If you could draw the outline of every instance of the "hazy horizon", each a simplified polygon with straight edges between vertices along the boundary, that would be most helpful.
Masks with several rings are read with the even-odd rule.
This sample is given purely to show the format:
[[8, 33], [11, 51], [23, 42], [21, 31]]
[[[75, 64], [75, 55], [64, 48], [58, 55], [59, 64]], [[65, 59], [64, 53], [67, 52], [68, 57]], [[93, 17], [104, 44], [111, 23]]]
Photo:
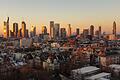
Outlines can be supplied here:
[[[30, 27], [35, 25], [37, 28], [37, 32], [42, 28], [39, 28], [43, 25], [46, 25], [49, 30], [49, 21], [54, 21], [61, 24], [61, 27], [67, 27], [67, 24], [71, 24], [73, 27], [73, 31], [75, 27], [79, 27], [82, 32], [83, 27], [84, 28], [89, 28], [90, 25], [94, 25], [96, 28], [97, 30], [98, 26], [102, 26], [102, 29], [107, 32], [110, 33], [112, 32], [112, 27], [113, 21], [116, 21], [117, 25], [117, 30], [118, 34], [120, 32], [119, 28], [120, 24], [120, 10], [119, 12], [120, 7], [119, 2], [120, 4], [120, 0], [0, 0], [0, 26], [3, 30], [3, 22], [7, 20], [7, 17], [10, 17], [10, 28], [12, 28], [12, 24], [15, 22], [19, 23], [19, 29], [21, 26], [21, 22], [24, 21], [26, 22], [28, 30]], [[0, 32], [1, 34], [2, 32], [2, 31]]]

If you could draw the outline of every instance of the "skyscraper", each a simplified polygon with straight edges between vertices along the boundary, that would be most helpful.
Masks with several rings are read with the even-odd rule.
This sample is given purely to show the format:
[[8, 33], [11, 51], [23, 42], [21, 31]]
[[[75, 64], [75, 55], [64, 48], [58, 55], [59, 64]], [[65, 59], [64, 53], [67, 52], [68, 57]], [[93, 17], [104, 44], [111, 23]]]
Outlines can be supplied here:
[[116, 22], [114, 20], [113, 25], [113, 33], [116, 37]]
[[84, 29], [83, 32], [83, 38], [86, 38], [89, 34], [89, 29]]
[[46, 26], [42, 26], [42, 34], [47, 34], [47, 27]]
[[61, 38], [62, 39], [66, 38], [66, 29], [65, 28], [61, 28], [60, 30], [60, 34]]
[[14, 37], [14, 32], [11, 30], [10, 29], [10, 33], [9, 37], [12, 38]]
[[23, 20], [22, 25], [22, 37], [26, 37], [27, 36], [26, 33], [26, 24]]
[[32, 37], [36, 36], [36, 27], [32, 26], [31, 29], [30, 33], [30, 37]]
[[54, 26], [54, 39], [58, 39], [59, 37], [59, 35], [60, 31], [59, 33], [60, 29], [60, 24], [56, 23]]
[[22, 28], [18, 30], [18, 38], [21, 38], [22, 36]]
[[99, 38], [101, 38], [102, 33], [101, 26], [99, 26]]
[[54, 21], [50, 21], [50, 37], [53, 38], [54, 34]]
[[27, 33], [25, 33], [25, 37], [28, 38], [29, 36], [29, 30], [27, 28], [25, 32]]
[[96, 30], [95, 32], [95, 36], [98, 38], [100, 38], [100, 34], [99, 30]]
[[5, 21], [4, 24], [4, 38], [8, 38], [9, 36], [9, 16], [6, 23]]
[[13, 29], [14, 37], [17, 37], [18, 31], [18, 23], [13, 23]]
[[68, 36], [71, 36], [72, 31], [71, 30], [71, 24], [68, 24]]
[[80, 32], [79, 28], [76, 28], [76, 35], [79, 35], [80, 33]]
[[100, 36], [102, 32], [101, 30], [101, 26], [99, 26], [99, 32]]
[[90, 34], [93, 38], [94, 34], [94, 26], [92, 24], [90, 27]]

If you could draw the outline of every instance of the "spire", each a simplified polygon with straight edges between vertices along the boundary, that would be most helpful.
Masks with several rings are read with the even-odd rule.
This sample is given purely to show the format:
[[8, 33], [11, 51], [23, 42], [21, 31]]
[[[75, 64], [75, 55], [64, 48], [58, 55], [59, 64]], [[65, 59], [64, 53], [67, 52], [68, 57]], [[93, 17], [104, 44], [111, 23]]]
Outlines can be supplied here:
[[9, 23], [9, 16], [7, 19], [7, 23]]

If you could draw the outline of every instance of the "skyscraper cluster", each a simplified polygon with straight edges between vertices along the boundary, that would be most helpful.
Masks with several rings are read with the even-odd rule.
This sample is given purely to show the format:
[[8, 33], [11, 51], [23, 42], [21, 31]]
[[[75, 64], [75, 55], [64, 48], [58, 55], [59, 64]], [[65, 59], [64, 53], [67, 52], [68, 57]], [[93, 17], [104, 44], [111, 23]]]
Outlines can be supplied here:
[[[16, 23], [13, 23], [13, 27], [12, 29], [14, 30], [9, 30], [9, 16], [7, 20], [8, 21], [4, 21], [4, 38], [10, 38], [8, 37], [12, 38], [10, 37], [15, 38], [25, 38], [32, 37], [36, 36], [36, 27], [34, 26], [32, 26], [30, 32], [30, 36], [29, 34], [29, 30], [27, 28], [25, 21], [22, 21], [21, 26], [21, 28], [18, 27], [18, 23], [14, 22]], [[49, 25], [50, 29], [50, 33], [47, 32], [47, 28], [46, 26], [42, 26], [42, 28], [41, 32], [42, 32], [41, 36], [46, 35], [44, 36], [49, 36], [50, 39], [59, 40], [59, 39], [63, 39], [67, 37], [70, 37], [73, 33], [72, 34], [72, 29], [71, 24], [68, 24], [68, 28], [66, 31], [66, 28], [61, 28], [61, 27], [59, 23], [54, 23], [54, 21], [50, 21], [50, 27]], [[89, 29], [83, 29], [83, 31], [84, 32], [80, 33], [80, 29], [78, 28], [76, 28], [75, 35], [79, 35], [83, 37], [83, 38], [87, 38], [88, 37], [92, 39], [96, 36], [97, 38], [101, 38], [102, 33], [101, 26], [98, 27], [98, 30], [95, 31], [95, 29], [94, 25], [91, 25]], [[113, 28], [112, 32], [114, 32], [111, 34], [116, 36], [117, 35], [116, 28], [116, 23], [114, 20], [113, 24]]]
[[51, 39], [58, 39], [60, 36], [60, 24], [58, 23], [54, 23], [54, 21], [50, 21], [50, 35]]
[[[13, 23], [13, 28], [12, 29], [14, 30], [9, 30], [9, 16], [6, 23], [5, 21], [4, 24], [4, 38], [10, 38], [8, 37], [12, 38], [10, 37], [15, 38], [28, 38], [29, 36], [29, 32], [27, 28], [26, 27], [26, 23], [23, 21], [22, 20], [21, 27], [19, 30], [18, 23], [14, 22], [16, 23]], [[31, 38], [32, 37], [36, 35], [36, 27], [34, 27], [32, 26], [30, 34]]]
[[[68, 32], [68, 36], [71, 36], [72, 35], [72, 31], [71, 24], [68, 24], [68, 30], [65, 29], [67, 28], [61, 28], [59, 23], [54, 23], [54, 21], [50, 21], [50, 38], [53, 39], [57, 40], [61, 38], [62, 39], [66, 38], [67, 34], [67, 30]], [[77, 28], [77, 34], [79, 34], [79, 30]]]

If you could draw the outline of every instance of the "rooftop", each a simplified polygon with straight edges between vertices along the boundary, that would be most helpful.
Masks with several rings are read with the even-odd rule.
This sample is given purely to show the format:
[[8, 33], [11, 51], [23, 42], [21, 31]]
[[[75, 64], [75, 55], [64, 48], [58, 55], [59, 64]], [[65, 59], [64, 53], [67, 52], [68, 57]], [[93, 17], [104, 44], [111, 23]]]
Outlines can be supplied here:
[[[104, 73], [101, 73], [94, 75], [90, 77], [87, 78], [91, 80], [99, 79], [100, 77], [100, 79], [101, 80], [101, 78], [106, 77], [104, 76], [109, 76], [110, 74], [111, 73], [107, 73], [103, 72]], [[104, 79], [103, 78], [103, 80], [104, 80]]]
[[90, 72], [99, 70], [99, 68], [92, 66], [87, 66], [89, 67], [85, 67], [78, 69], [72, 71], [77, 72], [78, 72], [82, 74], [85, 74]]

